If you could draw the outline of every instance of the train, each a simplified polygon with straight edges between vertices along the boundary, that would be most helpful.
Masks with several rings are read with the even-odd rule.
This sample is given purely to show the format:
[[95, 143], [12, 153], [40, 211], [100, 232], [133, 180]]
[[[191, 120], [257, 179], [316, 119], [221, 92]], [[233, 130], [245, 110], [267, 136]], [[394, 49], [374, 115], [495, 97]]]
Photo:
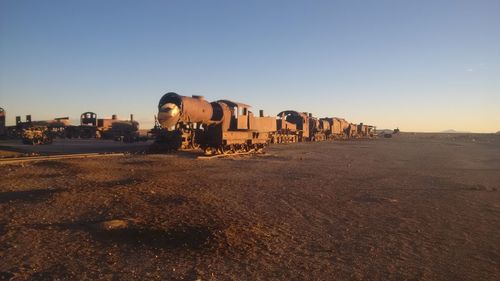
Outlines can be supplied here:
[[85, 112], [80, 115], [80, 126], [71, 126], [66, 129], [66, 138], [82, 138], [86, 139], [90, 138], [105, 139], [112, 139], [125, 142], [133, 142], [139, 139], [139, 123], [135, 121], [132, 113], [130, 116], [130, 120], [121, 120], [117, 118], [117, 115], [113, 114], [111, 118], [97, 118], [97, 114], [93, 112]]
[[102, 139], [111, 139], [126, 142], [132, 142], [142, 140], [139, 134], [139, 123], [133, 119], [133, 114], [130, 115], [130, 120], [119, 120], [116, 115], [112, 115], [112, 118], [97, 118], [97, 114], [92, 112], [81, 113], [79, 125], [71, 125], [68, 117], [55, 118], [51, 120], [47, 120], [33, 121], [31, 115], [27, 115], [24, 123], [20, 116], [16, 116], [16, 122], [14, 126], [5, 126], [5, 120], [6, 114], [4, 109], [0, 108], [0, 138], [20, 138], [24, 144], [38, 145], [39, 144], [51, 144], [55, 138], [74, 138], [87, 139], [91, 138]]
[[156, 139], [155, 146], [171, 150], [200, 148], [208, 155], [255, 151], [259, 151], [269, 144], [332, 140], [339, 139], [368, 138], [375, 137], [377, 127], [369, 125], [351, 123], [342, 118], [333, 117], [321, 118], [313, 117], [312, 113], [289, 110], [285, 110], [274, 116], [265, 116], [261, 109], [257, 117], [250, 109], [250, 105], [228, 100], [208, 101], [201, 95], [183, 96], [173, 92], [169, 92], [162, 96], [159, 102], [156, 129]]
[[[352, 123], [343, 118], [333, 117], [317, 118], [311, 113], [294, 110], [283, 110], [275, 116], [265, 116], [261, 109], [257, 115], [251, 111], [251, 106], [246, 104], [225, 99], [209, 102], [201, 95], [185, 96], [170, 92], [162, 96], [158, 105], [158, 111], [154, 127], [150, 132], [155, 138], [154, 147], [168, 150], [189, 149], [201, 149], [208, 155], [255, 151], [259, 151], [269, 144], [353, 139], [358, 138], [373, 138], [376, 133], [376, 126]], [[80, 125], [70, 125], [68, 116], [44, 121], [31, 121], [31, 115], [26, 115], [26, 122], [21, 122], [21, 118], [17, 116], [15, 126], [5, 127], [5, 111], [0, 108], [0, 136], [20, 137], [25, 144], [50, 144], [54, 138], [75, 138], [86, 139], [90, 138], [105, 139], [112, 139], [125, 142], [130, 142], [148, 139], [139, 135], [139, 123], [130, 115], [130, 120], [119, 120], [115, 114], [110, 118], [97, 118], [97, 114], [93, 112], [85, 112], [80, 115]]]

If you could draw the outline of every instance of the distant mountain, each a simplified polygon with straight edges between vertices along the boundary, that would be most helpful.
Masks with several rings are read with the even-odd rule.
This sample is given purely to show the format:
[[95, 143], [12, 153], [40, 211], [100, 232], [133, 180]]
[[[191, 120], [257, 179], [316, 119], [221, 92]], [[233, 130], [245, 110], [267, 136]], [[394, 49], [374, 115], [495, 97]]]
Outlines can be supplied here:
[[440, 132], [442, 133], [469, 133], [471, 132], [463, 131], [457, 131], [453, 129], [450, 129], [446, 130]]

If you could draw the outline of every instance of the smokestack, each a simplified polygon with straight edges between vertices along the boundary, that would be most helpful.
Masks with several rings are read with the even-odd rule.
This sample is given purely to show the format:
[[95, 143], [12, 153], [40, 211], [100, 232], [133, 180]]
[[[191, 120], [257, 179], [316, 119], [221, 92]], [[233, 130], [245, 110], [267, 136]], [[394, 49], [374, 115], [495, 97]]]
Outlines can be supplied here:
[[112, 115], [112, 120], [117, 120], [117, 115], [115, 114]]
[[259, 117], [264, 117], [264, 111], [263, 110], [259, 110]]
[[21, 122], [21, 117], [20, 116], [16, 116], [16, 125], [19, 125]]
[[31, 123], [32, 119], [31, 121], [31, 115], [26, 115], [26, 122]]
[[307, 116], [312, 117], [312, 113], [308, 113], [310, 114]]
[[130, 114], [130, 121], [131, 121], [135, 120], [132, 118], [134, 117], [133, 114]]

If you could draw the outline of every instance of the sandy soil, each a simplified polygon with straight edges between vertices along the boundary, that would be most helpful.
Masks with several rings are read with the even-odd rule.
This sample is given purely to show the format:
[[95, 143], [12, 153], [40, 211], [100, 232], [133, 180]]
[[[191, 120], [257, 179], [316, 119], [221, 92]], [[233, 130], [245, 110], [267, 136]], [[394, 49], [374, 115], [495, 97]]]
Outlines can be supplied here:
[[315, 143], [271, 146], [265, 155], [203, 160], [196, 159], [194, 154], [186, 153], [171, 155], [133, 155], [103, 159], [71, 160], [0, 166], [0, 279], [72, 280], [79, 279], [126, 280], [139, 279], [186, 280], [461, 280], [500, 280], [500, 135], [403, 134], [391, 139]]

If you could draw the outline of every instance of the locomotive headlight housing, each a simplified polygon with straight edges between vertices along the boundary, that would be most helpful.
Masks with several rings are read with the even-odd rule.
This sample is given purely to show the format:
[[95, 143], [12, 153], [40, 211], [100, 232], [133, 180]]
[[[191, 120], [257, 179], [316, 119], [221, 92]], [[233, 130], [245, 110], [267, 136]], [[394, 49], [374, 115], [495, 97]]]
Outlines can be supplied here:
[[160, 124], [163, 128], [170, 128], [174, 126], [178, 121], [180, 117], [180, 110], [178, 106], [176, 104], [172, 103], [166, 103], [160, 107], [158, 115], [158, 120]]

